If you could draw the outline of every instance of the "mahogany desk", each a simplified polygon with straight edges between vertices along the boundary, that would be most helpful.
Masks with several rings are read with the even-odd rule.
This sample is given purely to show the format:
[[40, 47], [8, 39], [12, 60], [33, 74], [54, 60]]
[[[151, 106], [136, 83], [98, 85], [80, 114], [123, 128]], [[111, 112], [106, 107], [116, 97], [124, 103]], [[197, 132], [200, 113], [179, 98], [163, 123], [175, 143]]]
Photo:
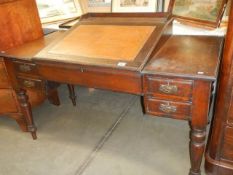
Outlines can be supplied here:
[[208, 115], [211, 104], [211, 96], [217, 78], [223, 38], [204, 36], [178, 36], [172, 35], [172, 20], [163, 16], [154, 16], [150, 14], [125, 16], [121, 14], [113, 14], [103, 15], [91, 14], [83, 17], [79, 23], [68, 32], [62, 33], [52, 34], [55, 38], [53, 43], [45, 47], [45, 38], [20, 46], [14, 49], [4, 51], [1, 55], [5, 58], [6, 65], [21, 104], [21, 107], [28, 124], [28, 128], [35, 140], [36, 136], [36, 129], [27, 96], [24, 88], [38, 88], [38, 82], [49, 80], [63, 83], [76, 84], [90, 87], [135, 94], [142, 96], [144, 100], [144, 112], [152, 116], [169, 117], [175, 119], [179, 119], [189, 121], [191, 129], [190, 140], [190, 154], [191, 164], [190, 175], [201, 175], [200, 166], [205, 146], [206, 130], [206, 126], [208, 122]]

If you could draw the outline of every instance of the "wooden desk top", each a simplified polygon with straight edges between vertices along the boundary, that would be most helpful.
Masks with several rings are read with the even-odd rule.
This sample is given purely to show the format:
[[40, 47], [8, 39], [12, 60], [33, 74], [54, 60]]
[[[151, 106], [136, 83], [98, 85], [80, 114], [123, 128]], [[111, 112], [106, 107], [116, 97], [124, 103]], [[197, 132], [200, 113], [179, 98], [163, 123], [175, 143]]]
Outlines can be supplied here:
[[21, 45], [7, 50], [3, 53], [0, 52], [0, 56], [3, 56], [11, 58], [15, 58], [25, 60], [30, 60], [39, 52], [47, 46], [58, 37], [62, 35], [65, 32], [63, 31], [58, 31], [60, 32], [55, 32], [51, 34], [49, 34], [39, 39], [26, 43], [25, 43]]
[[89, 16], [80, 20], [81, 21], [63, 36], [59, 38], [47, 47], [37, 54], [34, 58], [35, 61], [47, 61], [85, 65], [95, 66], [110, 67], [123, 69], [140, 71], [149, 58], [160, 39], [171, 27], [172, 21], [162, 17], [154, 16], [135, 16], [122, 16], [122, 14], [106, 14], [103, 16]]
[[137, 26], [133, 25], [129, 26], [125, 25], [79, 25], [62, 39], [62, 40], [55, 44], [49, 51], [50, 54], [55, 54], [65, 56], [62, 58], [60, 57], [56, 59], [65, 59], [63, 58], [69, 55], [73, 57], [72, 61], [76, 60], [74, 57], [87, 57], [97, 59], [99, 58], [104, 59], [116, 60], [127, 61], [133, 61], [143, 47], [145, 43], [149, 38], [153, 31], [155, 30], [156, 26]]
[[174, 35], [170, 37], [160, 50], [157, 52], [147, 64], [143, 70], [143, 73], [155, 74], [160, 75], [171, 75], [181, 77], [205, 79], [215, 80], [217, 76], [219, 64], [220, 64], [220, 56], [223, 43], [223, 37], [207, 36], [184, 36]]

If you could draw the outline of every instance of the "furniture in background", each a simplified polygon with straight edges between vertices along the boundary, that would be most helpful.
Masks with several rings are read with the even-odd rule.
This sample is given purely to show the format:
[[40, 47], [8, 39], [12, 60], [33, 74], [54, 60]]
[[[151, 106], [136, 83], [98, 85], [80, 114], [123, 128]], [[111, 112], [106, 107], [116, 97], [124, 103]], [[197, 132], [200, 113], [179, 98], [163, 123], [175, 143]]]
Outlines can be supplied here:
[[206, 171], [208, 175], [233, 175], [233, 3], [231, 6], [231, 13], [229, 17], [229, 21], [228, 30], [226, 37], [225, 46], [224, 50], [222, 63], [220, 71], [219, 84], [217, 95], [216, 105], [215, 110], [215, 114], [212, 125], [211, 131], [208, 142], [208, 146], [206, 152], [205, 161], [205, 165]]
[[[0, 2], [0, 24], [1, 26], [0, 31], [1, 35], [0, 40], [0, 52], [3, 53], [8, 50], [19, 47], [31, 41], [34, 41], [43, 37], [44, 36], [39, 17], [36, 4], [34, 0], [5, 0]], [[50, 82], [41, 81], [37, 81], [38, 88], [31, 88], [30, 79], [25, 79], [24, 84], [25, 89], [29, 97], [29, 103], [20, 104], [19, 101], [23, 102], [27, 101], [27, 96], [22, 96], [23, 91], [15, 91], [14, 85], [9, 77], [11, 73], [6, 68], [4, 59], [0, 57], [0, 103], [1, 107], [0, 110], [0, 114], [8, 116], [16, 120], [22, 130], [31, 132], [37, 129], [33, 128], [28, 124], [33, 122], [32, 120], [28, 121], [25, 117], [27, 115], [25, 109], [25, 105], [32, 106], [32, 107], [40, 105], [45, 99], [49, 99], [50, 102], [56, 105], [60, 104], [57, 91], [57, 85]], [[16, 69], [23, 73], [17, 78], [24, 77], [24, 73], [30, 70], [31, 63], [26, 60], [22, 60], [17, 62]], [[48, 44], [48, 41], [44, 41], [43, 46]], [[30, 59], [30, 55], [28, 55], [27, 59]]]

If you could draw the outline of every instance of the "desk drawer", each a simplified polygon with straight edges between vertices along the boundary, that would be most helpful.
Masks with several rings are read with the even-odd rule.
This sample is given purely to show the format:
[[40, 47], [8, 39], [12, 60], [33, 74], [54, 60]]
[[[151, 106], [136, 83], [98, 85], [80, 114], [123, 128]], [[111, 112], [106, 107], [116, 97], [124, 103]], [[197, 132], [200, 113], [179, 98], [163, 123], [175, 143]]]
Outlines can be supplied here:
[[17, 73], [20, 74], [24, 74], [25, 76], [25, 74], [29, 76], [36, 76], [38, 75], [36, 67], [36, 65], [32, 63], [18, 61], [14, 61], [14, 67]]
[[152, 95], [153, 96], [160, 99], [170, 99], [187, 101], [191, 101], [192, 97], [192, 91], [193, 81], [183, 80], [177, 80], [162, 78], [155, 77], [153, 76], [145, 75], [143, 78], [143, 88], [144, 94]]
[[18, 111], [17, 108], [16, 99], [14, 94], [12, 90], [10, 89], [0, 89], [0, 114], [9, 113], [13, 113]]
[[10, 83], [9, 82], [7, 73], [5, 67], [4, 63], [1, 59], [0, 57], [0, 88], [9, 88], [10, 87]]
[[22, 77], [18, 77], [17, 76], [18, 82], [20, 85], [22, 87], [26, 89], [35, 89], [39, 90], [43, 88], [44, 86], [44, 85], [43, 81], [38, 79], [34, 79]]
[[146, 113], [161, 117], [166, 117], [178, 119], [186, 120], [190, 119], [191, 113], [191, 103], [186, 103], [170, 101], [164, 100], [156, 99], [152, 97], [146, 96], [145, 98], [144, 96], [144, 101], [145, 109]]

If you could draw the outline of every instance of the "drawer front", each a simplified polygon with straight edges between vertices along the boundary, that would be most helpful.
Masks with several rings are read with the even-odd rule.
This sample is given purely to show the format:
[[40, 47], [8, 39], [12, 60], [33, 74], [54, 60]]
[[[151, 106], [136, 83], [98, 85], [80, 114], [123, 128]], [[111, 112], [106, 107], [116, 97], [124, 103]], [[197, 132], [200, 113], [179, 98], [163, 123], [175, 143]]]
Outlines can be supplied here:
[[17, 104], [15, 96], [13, 91], [9, 89], [0, 89], [0, 114], [10, 113], [14, 113], [18, 111], [17, 108]]
[[224, 160], [228, 161], [233, 162], [233, 128], [231, 127], [226, 127], [225, 129], [224, 144], [223, 142], [222, 156], [221, 156], [223, 160]]
[[36, 76], [38, 75], [37, 71], [36, 66], [35, 64], [31, 63], [16, 61], [15, 60], [14, 65], [15, 69], [18, 74], [22, 74], [26, 75], [25, 74], [29, 76]]
[[148, 97], [144, 97], [144, 99], [145, 109], [146, 113], [154, 115], [160, 117], [167, 117], [176, 119], [189, 120], [191, 116], [191, 103], [186, 103], [170, 101], [157, 99], [150, 97], [146, 96]]
[[193, 81], [183, 80], [176, 80], [163, 78], [159, 78], [152, 76], [145, 75], [144, 78], [143, 82], [144, 84], [144, 94], [152, 95], [153, 96], [160, 99], [170, 99], [187, 101], [191, 101], [192, 97], [192, 91]]
[[10, 83], [9, 82], [7, 73], [5, 69], [5, 66], [3, 60], [2, 62], [0, 58], [0, 88], [9, 88], [10, 87]]
[[44, 87], [43, 85], [43, 81], [38, 79], [34, 79], [22, 77], [17, 77], [18, 81], [18, 82], [22, 88], [29, 89], [36, 89], [40, 90]]

